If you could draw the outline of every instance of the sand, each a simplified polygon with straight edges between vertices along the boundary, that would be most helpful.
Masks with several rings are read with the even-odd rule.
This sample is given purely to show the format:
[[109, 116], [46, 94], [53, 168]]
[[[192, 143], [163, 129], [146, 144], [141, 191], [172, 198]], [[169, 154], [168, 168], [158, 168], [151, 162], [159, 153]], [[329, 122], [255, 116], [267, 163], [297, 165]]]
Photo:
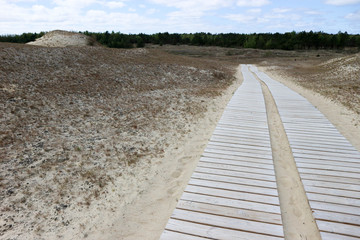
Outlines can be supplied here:
[[267, 116], [271, 140], [272, 154], [276, 176], [277, 187], [278, 191], [285, 239], [298, 240], [310, 239], [315, 240], [321, 240], [320, 232], [316, 223], [303, 186], [292, 152], [283, 124], [274, 99], [269, 89], [265, 83], [258, 79], [261, 83], [266, 105]]
[[90, 37], [83, 34], [78, 33], [59, 30], [55, 30], [45, 34], [43, 37], [39, 38], [32, 42], [26, 44], [38, 46], [53, 47], [59, 47], [78, 46], [76, 47], [83, 46], [87, 46], [95, 44], [95, 41], [91, 38]]

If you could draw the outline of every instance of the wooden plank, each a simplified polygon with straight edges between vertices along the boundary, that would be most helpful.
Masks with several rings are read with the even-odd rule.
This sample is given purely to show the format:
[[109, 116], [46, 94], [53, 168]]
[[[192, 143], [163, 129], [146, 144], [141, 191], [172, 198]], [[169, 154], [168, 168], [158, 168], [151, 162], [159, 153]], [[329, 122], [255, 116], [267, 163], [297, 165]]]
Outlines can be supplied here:
[[245, 137], [250, 139], [259, 140], [259, 141], [264, 140], [268, 141], [269, 138], [270, 140], [269, 136], [265, 135], [256, 135], [251, 133], [246, 133], [236, 134], [231, 132], [219, 131], [214, 131], [213, 135], [218, 136], [225, 136], [229, 137], [240, 138], [244, 136]]
[[295, 158], [297, 157], [313, 159], [334, 160], [340, 160], [338, 161], [346, 160], [347, 162], [351, 162], [358, 163], [359, 161], [359, 159], [348, 157], [337, 157], [333, 156], [319, 155], [313, 154], [299, 153], [295, 152], [293, 153]]
[[333, 222], [346, 223], [354, 225], [359, 225], [360, 223], [360, 216], [356, 215], [341, 213], [332, 212], [319, 210], [317, 210], [313, 212], [313, 214], [315, 219], [328, 221]]
[[166, 230], [161, 234], [160, 240], [205, 240], [210, 238], [205, 238], [192, 235], [187, 235], [189, 234], [182, 233]]
[[[326, 176], [335, 176], [352, 179], [359, 179], [359, 185], [360, 183], [360, 174], [356, 173], [349, 172], [336, 170], [315, 169], [305, 168], [303, 168], [299, 167], [298, 169], [300, 173], [315, 174]], [[359, 189], [360, 191], [360, 188]]]
[[250, 173], [255, 174], [266, 177], [267, 176], [272, 176], [274, 180], [275, 179], [274, 172], [273, 170], [264, 169], [260, 169], [256, 168], [240, 166], [226, 163], [217, 162], [216, 160], [213, 162], [208, 162], [204, 157], [201, 162], [199, 160], [198, 167], [203, 167], [217, 169], [230, 170], [237, 171], [245, 173]]
[[280, 214], [280, 207], [278, 206], [271, 205], [262, 203], [252, 202], [247, 201], [230, 199], [218, 197], [204, 195], [184, 192], [181, 198], [183, 200], [192, 201], [202, 203], [208, 203], [208, 204], [224, 206], [242, 209], [252, 210], [262, 212], [273, 213]]
[[251, 168], [255, 168], [263, 170], [266, 170], [274, 172], [274, 170], [273, 165], [267, 164], [258, 163], [254, 163], [250, 161], [242, 161], [238, 159], [234, 159], [231, 157], [227, 156], [223, 156], [221, 157], [226, 157], [229, 159], [217, 157], [222, 155], [207, 154], [205, 153], [203, 157], [201, 157], [200, 161], [203, 162], [207, 162], [216, 163], [233, 165], [237, 166], [241, 166]]
[[235, 208], [222, 206], [208, 204], [206, 203], [200, 203], [189, 201], [180, 200], [177, 205], [177, 208], [180, 209], [186, 210], [203, 212], [218, 215], [236, 218], [244, 219], [252, 221], [270, 223], [280, 225], [282, 225], [281, 215], [279, 214], [268, 213]]
[[305, 186], [310, 186], [323, 187], [332, 189], [336, 189], [349, 190], [358, 192], [360, 189], [360, 185], [351, 184], [339, 183], [329, 182], [315, 181], [307, 180], [303, 180], [304, 187]]
[[360, 216], [360, 214], [359, 207], [350, 206], [344, 205], [336, 204], [325, 202], [310, 201], [310, 204], [311, 208], [321, 210], [332, 212], [336, 212], [341, 213], [351, 214]]
[[317, 143], [303, 142], [299, 141], [296, 143], [292, 143], [297, 145], [296, 148], [296, 149], [301, 150], [313, 150], [315, 147], [315, 149], [322, 148], [326, 149], [326, 152], [343, 152], [349, 154], [357, 154], [357, 151], [352, 147], [340, 146], [336, 145], [332, 145], [324, 143]]
[[210, 141], [228, 143], [240, 143], [244, 145], [245, 146], [253, 146], [266, 147], [270, 147], [270, 143], [264, 139], [261, 140], [257, 139], [251, 139], [247, 137], [230, 137], [226, 136], [212, 135]]
[[307, 195], [308, 199], [311, 200], [315, 201], [332, 203], [341, 204], [351, 206], [356, 206], [360, 207], [360, 199], [353, 198], [347, 197], [337, 196], [333, 196], [324, 194], [312, 193], [308, 192]]
[[323, 231], [327, 232], [340, 234], [355, 237], [360, 237], [360, 226], [351, 225], [340, 223], [330, 222], [321, 220], [317, 220], [317, 223], [320, 230]]
[[276, 189], [276, 183], [267, 181], [250, 179], [246, 179], [234, 177], [224, 176], [210, 174], [206, 174], [202, 173], [194, 172], [191, 178], [198, 179], [211, 179], [215, 181], [219, 181], [223, 182], [234, 183], [251, 186], [265, 187], [268, 188]]
[[296, 154], [306, 154], [312, 156], [316, 156], [325, 157], [323, 156], [329, 157], [332, 159], [346, 159], [357, 160], [356, 162], [360, 163], [360, 155], [351, 153], [350, 154], [343, 152], [340, 150], [339, 149], [337, 153], [329, 152], [327, 148], [315, 148], [315, 146], [312, 150], [308, 150], [293, 148], [293, 153]]
[[309, 186], [305, 186], [305, 188], [306, 192], [311, 193], [326, 194], [330, 195], [346, 197], [360, 199], [360, 192], [358, 191], [352, 191], [340, 189], [335, 189], [327, 187], [328, 188], [322, 187], [317, 187]]
[[288, 133], [287, 135], [291, 144], [292, 139], [296, 140], [300, 140], [319, 143], [323, 142], [325, 143], [332, 144], [336, 145], [337, 144], [340, 146], [352, 146], [347, 143], [342, 141], [338, 142], [340, 141], [337, 139], [327, 139], [326, 137], [312, 136], [308, 135], [310, 134], [305, 135], [293, 134]]
[[237, 200], [243, 200], [262, 203], [270, 204], [274, 205], [279, 206], [279, 201], [278, 197], [262, 195], [262, 194], [247, 193], [241, 192], [233, 191], [218, 189], [210, 187], [198, 186], [192, 185], [188, 185], [185, 190], [185, 192], [193, 193], [196, 194], [200, 194], [219, 197], [225, 198], [229, 198]]
[[275, 189], [266, 188], [262, 187], [257, 187], [238, 184], [220, 182], [218, 181], [214, 181], [211, 179], [205, 180], [207, 179], [190, 179], [189, 184], [199, 186], [211, 187], [221, 189], [238, 191], [239, 192], [249, 193], [253, 193], [271, 196], [277, 196], [278, 194], [277, 190]]
[[319, 160], [313, 159], [310, 161], [306, 158], [299, 158], [298, 156], [297, 161], [297, 163], [315, 164], [320, 164], [328, 166], [339, 166], [351, 168], [360, 168], [360, 162], [358, 163], [347, 162], [341, 161], [335, 160], [337, 161], [327, 160]]
[[351, 184], [355, 184], [355, 185], [359, 183], [359, 180], [355, 178], [349, 178], [338, 176], [328, 176], [324, 175], [314, 174], [308, 173], [310, 174], [304, 173], [302, 173], [301, 176], [302, 179], [307, 180], [313, 180], [329, 182], [340, 183]]
[[262, 129], [255, 130], [237, 129], [233, 129], [219, 128], [217, 127], [214, 132], [216, 134], [224, 134], [235, 135], [239, 135], [248, 134], [254, 137], [264, 137], [268, 138], [269, 136], [268, 132], [267, 132]]
[[263, 164], [265, 164], [273, 166], [272, 161], [272, 159], [269, 159], [267, 155], [259, 156], [255, 156], [254, 154], [246, 153], [232, 153], [228, 151], [219, 150], [205, 149], [203, 155], [204, 156], [210, 156], [217, 157], [221, 159], [236, 160], [245, 160], [253, 162], [257, 162]]
[[257, 131], [261, 130], [263, 132], [267, 130], [268, 130], [266, 118], [265, 117], [264, 121], [260, 121], [256, 124], [252, 123], [248, 123], [244, 121], [239, 121], [239, 119], [237, 118], [232, 121], [222, 122], [224, 121], [219, 122], [216, 128], [217, 129], [233, 130], [235, 131], [239, 129], [240, 130], [247, 130], [251, 131], [253, 130]]
[[252, 157], [254, 158], [272, 160], [271, 154], [268, 152], [253, 151], [249, 150], [247, 152], [246, 148], [241, 149], [239, 148], [233, 148], [222, 146], [220, 146], [208, 145], [204, 151], [205, 152], [216, 153], [220, 154], [224, 154], [234, 156]]
[[334, 149], [343, 149], [351, 151], [354, 151], [354, 147], [351, 144], [347, 143], [338, 143], [320, 142], [315, 140], [309, 139], [304, 140], [302, 139], [297, 138], [295, 139], [296, 138], [289, 140], [293, 144], [297, 146], [299, 147], [297, 148], [307, 147], [311, 147], [315, 146], [316, 147], [323, 146], [329, 148], [329, 147]]
[[166, 228], [175, 231], [186, 233], [196, 234], [196, 235], [205, 237], [209, 239], [235, 240], [279, 240], [284, 238], [282, 237], [275, 237], [259, 233], [259, 234], [236, 230], [218, 227], [210, 225], [206, 225], [190, 222], [174, 219], [170, 219]]
[[323, 240], [359, 240], [359, 237], [353, 237], [337, 234], [325, 232], [320, 232], [322, 239]]
[[243, 178], [248, 179], [262, 180], [272, 182], [276, 182], [275, 176], [263, 175], [259, 174], [249, 173], [239, 171], [229, 170], [216, 169], [200, 167], [195, 168], [195, 172], [212, 174], [219, 175], [235, 177]]
[[261, 150], [259, 149], [257, 150], [250, 147], [245, 146], [241, 147], [225, 146], [224, 145], [212, 144], [209, 143], [206, 148], [205, 150], [208, 151], [212, 151], [216, 152], [218, 150], [226, 152], [227, 152], [227, 154], [245, 155], [252, 156], [258, 158], [265, 158], [271, 160], [271, 152], [270, 152], [266, 150]]
[[[298, 124], [300, 125], [292, 129], [292, 127], [287, 127], [286, 130], [287, 134], [290, 135], [294, 136], [295, 135], [309, 135], [320, 138], [328, 138], [333, 140], [340, 141], [344, 140], [344, 137], [338, 132], [333, 131], [331, 132], [325, 133], [312, 129], [308, 129], [304, 128], [302, 129], [299, 127], [304, 125], [300, 124]], [[294, 129], [298, 128], [300, 129], [296, 130]]]
[[234, 148], [238, 149], [251, 150], [255, 151], [266, 152], [271, 155], [271, 147], [269, 146], [260, 146], [244, 145], [244, 142], [238, 143], [223, 142], [215, 141], [210, 141], [208, 144], [208, 146], [222, 146]]
[[260, 222], [246, 220], [242, 219], [232, 218], [203, 213], [196, 212], [179, 209], [175, 209], [171, 217], [173, 219], [187, 221], [219, 227], [235, 230], [250, 232], [257, 233], [261, 233], [267, 235], [278, 237], [283, 237], [283, 227], [278, 225]]

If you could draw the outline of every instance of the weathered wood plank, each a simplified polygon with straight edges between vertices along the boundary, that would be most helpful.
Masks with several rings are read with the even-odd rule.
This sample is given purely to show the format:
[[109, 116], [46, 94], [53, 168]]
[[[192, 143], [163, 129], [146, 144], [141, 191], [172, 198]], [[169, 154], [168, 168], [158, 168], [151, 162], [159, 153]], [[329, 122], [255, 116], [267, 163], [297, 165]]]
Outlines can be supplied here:
[[166, 230], [161, 234], [160, 240], [205, 240], [210, 238], [205, 238], [192, 235], [186, 234], [187, 233], [182, 233]]
[[334, 233], [322, 232], [320, 232], [322, 239], [323, 240], [359, 240], [359, 237], [352, 237], [338, 234]]
[[282, 237], [275, 237], [267, 235], [253, 233], [242, 231], [224, 228], [214, 226], [210, 225], [204, 225], [192, 222], [183, 221], [175, 219], [170, 219], [165, 229], [167, 229], [184, 233], [196, 234], [196, 235], [205, 237], [209, 239], [237, 240], [279, 240], [284, 238]]
[[185, 190], [185, 192], [193, 193], [196, 194], [200, 194], [219, 197], [226, 198], [231, 198], [237, 200], [243, 200], [262, 203], [275, 205], [279, 207], [279, 202], [278, 197], [262, 195], [263, 194], [246, 193], [242, 192], [232, 191], [214, 188], [201, 186], [188, 185]]
[[274, 224], [252, 221], [241, 219], [227, 217], [196, 212], [179, 209], [175, 209], [171, 217], [172, 219], [176, 219], [185, 221], [189, 221], [201, 224], [203, 224], [230, 229], [242, 231], [255, 233], [260, 232], [265, 235], [268, 235], [278, 237], [283, 237], [283, 230], [281, 226]]
[[239, 200], [230, 199], [218, 197], [204, 195], [184, 192], [181, 198], [183, 200], [198, 202], [202, 203], [206, 203], [214, 205], [227, 206], [236, 208], [252, 210], [262, 212], [273, 213], [280, 214], [280, 207], [278, 206], [261, 203]]
[[276, 189], [276, 183], [267, 181], [250, 179], [246, 179], [234, 177], [224, 176], [209, 174], [194, 172], [191, 178], [196, 179], [211, 179], [215, 181], [233, 183], [251, 186], [265, 187], [268, 188]]
[[332, 233], [336, 233], [354, 237], [360, 237], [360, 226], [351, 225], [340, 223], [331, 222], [320, 220], [318, 220], [317, 223], [320, 230], [323, 231]]
[[195, 172], [213, 174], [227, 176], [243, 178], [248, 179], [262, 180], [272, 182], [276, 182], [276, 180], [274, 176], [263, 175], [251, 173], [246, 173], [239, 171], [230, 170], [216, 169], [200, 167], [195, 168]]
[[203, 157], [202, 161], [199, 161], [198, 166], [199, 167], [203, 167], [216, 169], [231, 170], [240, 172], [247, 173], [255, 174], [262, 179], [261, 177], [267, 178], [268, 177], [272, 177], [270, 178], [275, 179], [274, 172], [273, 170], [261, 169], [249, 167], [245, 167], [226, 163], [220, 163], [216, 161], [212, 162], [207, 162]]
[[277, 196], [278, 194], [277, 190], [275, 189], [260, 187], [250, 186], [238, 184], [228, 183], [216, 181], [214, 181], [211, 179], [192, 179], [194, 178], [190, 179], [189, 184], [199, 186], [211, 187], [221, 189], [239, 191], [237, 192], [252, 193], [265, 195], [272, 196]]
[[281, 216], [280, 214], [277, 214], [261, 212], [244, 209], [233, 208], [225, 206], [213, 205], [205, 203], [200, 203], [188, 201], [180, 200], [176, 208], [187, 210], [203, 212], [218, 215], [230, 217], [237, 218], [245, 219], [253, 221], [269, 223], [280, 225], [282, 225]]

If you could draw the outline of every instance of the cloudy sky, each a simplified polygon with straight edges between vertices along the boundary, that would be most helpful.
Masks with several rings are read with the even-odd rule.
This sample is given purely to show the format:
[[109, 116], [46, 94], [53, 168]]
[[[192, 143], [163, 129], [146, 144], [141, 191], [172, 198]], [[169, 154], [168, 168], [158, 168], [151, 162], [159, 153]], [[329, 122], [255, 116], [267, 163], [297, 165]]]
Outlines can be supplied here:
[[335, 34], [339, 31], [351, 33], [360, 33], [360, 0], [0, 0], [0, 34], [17, 34], [25, 32], [33, 32], [48, 31], [58, 29], [64, 30], [104, 32], [105, 30], [126, 33], [146, 33], [167, 32], [174, 33], [207, 32], [216, 33], [227, 32], [248, 33], [302, 31], [322, 31]]

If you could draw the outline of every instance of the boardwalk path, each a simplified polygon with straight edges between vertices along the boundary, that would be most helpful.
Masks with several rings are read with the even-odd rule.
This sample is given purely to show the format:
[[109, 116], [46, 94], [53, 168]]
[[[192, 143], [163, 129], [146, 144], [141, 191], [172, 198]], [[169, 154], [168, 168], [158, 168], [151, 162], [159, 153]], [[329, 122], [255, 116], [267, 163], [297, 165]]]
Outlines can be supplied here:
[[360, 239], [360, 154], [338, 131], [326, 118], [326, 117], [304, 98], [283, 85], [273, 80], [265, 74], [252, 67], [251, 70], [258, 75], [259, 78], [267, 84], [275, 100], [291, 146], [297, 167], [301, 177], [311, 207], [323, 239]]
[[[262, 239], [284, 239], [277, 188], [275, 177], [265, 106], [260, 84], [248, 70], [247, 66], [242, 66], [244, 81], [229, 103], [210, 140], [207, 147], [160, 239]], [[360, 182], [359, 173], [360, 162], [359, 153], [337, 131], [325, 117], [303, 98], [282, 85], [272, 80], [255, 68], [251, 68], [269, 87], [277, 103], [303, 183], [323, 239], [360, 239], [360, 207]]]

